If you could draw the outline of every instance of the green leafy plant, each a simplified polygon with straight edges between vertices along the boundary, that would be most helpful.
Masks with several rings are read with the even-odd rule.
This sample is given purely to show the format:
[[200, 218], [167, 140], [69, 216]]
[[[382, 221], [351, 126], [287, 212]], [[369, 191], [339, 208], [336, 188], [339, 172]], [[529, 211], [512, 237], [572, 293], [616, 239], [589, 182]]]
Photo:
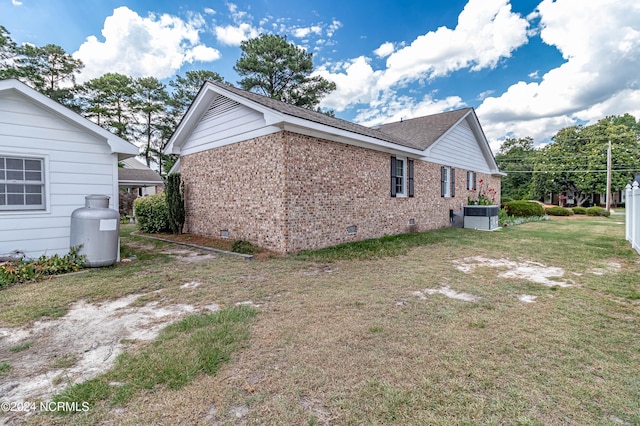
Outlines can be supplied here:
[[247, 254], [253, 254], [258, 252], [259, 248], [247, 241], [241, 240], [235, 240], [231, 247], [231, 251], [238, 253]]
[[140, 230], [147, 233], [155, 233], [166, 232], [171, 230], [169, 219], [168, 207], [165, 193], [161, 193], [150, 196], [139, 198], [135, 200], [134, 204], [136, 220], [139, 225]]
[[172, 173], [167, 176], [166, 183], [166, 199], [168, 211], [168, 219], [171, 230], [174, 234], [182, 234], [182, 230], [185, 222], [185, 215], [186, 217], [184, 202], [184, 185], [181, 179], [180, 173]]
[[512, 201], [505, 203], [505, 206], [508, 210], [510, 215], [518, 217], [544, 216], [545, 212], [542, 206], [537, 203], [524, 200], [517, 201]]
[[555, 207], [550, 207], [546, 209], [546, 214], [553, 216], [570, 216], [574, 214], [574, 212], [570, 209], [559, 206], [553, 206]]
[[594, 216], [609, 217], [611, 213], [604, 208], [596, 206], [591, 207], [586, 209], [586, 214], [590, 216]]
[[587, 213], [587, 208], [583, 207], [573, 207], [572, 210], [576, 215], [586, 215]]
[[36, 259], [21, 259], [0, 265], [0, 289], [13, 284], [31, 281], [37, 281], [47, 276], [73, 272], [80, 270], [86, 261], [86, 256], [78, 254], [82, 246], [80, 245], [71, 248], [68, 254], [61, 256], [55, 254], [50, 257], [43, 255]]
[[480, 185], [477, 193], [475, 197], [468, 196], [467, 199], [469, 205], [492, 205], [496, 204], [496, 199], [497, 193], [495, 189], [491, 187], [486, 187], [484, 180], [480, 178], [479, 183]]

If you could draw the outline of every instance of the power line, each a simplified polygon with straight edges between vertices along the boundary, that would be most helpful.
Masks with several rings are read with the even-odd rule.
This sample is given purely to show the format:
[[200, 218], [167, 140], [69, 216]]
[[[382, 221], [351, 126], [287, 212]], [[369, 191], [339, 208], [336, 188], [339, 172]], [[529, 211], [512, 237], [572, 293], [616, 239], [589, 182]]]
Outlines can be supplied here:
[[[523, 170], [515, 171], [509, 170], [504, 172], [509, 173], [541, 173], [552, 174], [559, 173], [557, 174], [564, 173], [602, 173], [602, 172], [606, 173], [607, 171], [605, 168], [600, 170], [556, 170], [552, 171], [546, 170]], [[636, 169], [615, 169], [611, 172], [631, 172], [636, 173], [640, 172], [640, 170]]]

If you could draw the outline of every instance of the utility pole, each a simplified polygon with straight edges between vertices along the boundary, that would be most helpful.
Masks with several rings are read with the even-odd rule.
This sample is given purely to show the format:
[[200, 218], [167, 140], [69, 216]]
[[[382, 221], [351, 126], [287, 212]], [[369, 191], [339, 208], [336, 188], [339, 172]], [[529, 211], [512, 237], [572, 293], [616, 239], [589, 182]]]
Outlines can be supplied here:
[[607, 159], [607, 167], [606, 198], [606, 208], [607, 212], [610, 212], [611, 202], [611, 195], [612, 165], [612, 144], [610, 138], [608, 142]]

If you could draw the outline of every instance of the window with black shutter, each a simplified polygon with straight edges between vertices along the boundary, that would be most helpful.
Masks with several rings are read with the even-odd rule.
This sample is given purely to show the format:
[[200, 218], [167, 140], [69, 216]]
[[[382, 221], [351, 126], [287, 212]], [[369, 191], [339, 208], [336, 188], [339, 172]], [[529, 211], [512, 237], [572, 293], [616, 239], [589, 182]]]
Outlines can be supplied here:
[[414, 161], [412, 160], [407, 160], [407, 173], [408, 197], [414, 197]]
[[410, 174], [408, 169], [409, 165], [408, 164], [410, 160], [406, 160], [405, 158], [391, 157], [390, 174], [390, 193], [391, 197], [406, 196], [408, 190], [412, 184], [407, 182], [409, 178]]
[[455, 197], [455, 169], [447, 166], [441, 166], [441, 197]]

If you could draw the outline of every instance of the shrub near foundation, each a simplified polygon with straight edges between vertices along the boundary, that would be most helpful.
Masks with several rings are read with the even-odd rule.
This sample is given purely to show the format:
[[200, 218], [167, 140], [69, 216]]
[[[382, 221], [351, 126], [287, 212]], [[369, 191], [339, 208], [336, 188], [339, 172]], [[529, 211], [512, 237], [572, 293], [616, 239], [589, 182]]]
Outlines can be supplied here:
[[169, 213], [165, 193], [160, 193], [155, 195], [139, 198], [135, 200], [134, 204], [136, 221], [139, 225], [140, 230], [147, 233], [154, 233], [167, 232], [171, 230], [169, 219]]
[[541, 205], [537, 203], [523, 200], [517, 201], [511, 201], [504, 204], [508, 209], [509, 215], [516, 217], [521, 217], [544, 216], [545, 212]]

